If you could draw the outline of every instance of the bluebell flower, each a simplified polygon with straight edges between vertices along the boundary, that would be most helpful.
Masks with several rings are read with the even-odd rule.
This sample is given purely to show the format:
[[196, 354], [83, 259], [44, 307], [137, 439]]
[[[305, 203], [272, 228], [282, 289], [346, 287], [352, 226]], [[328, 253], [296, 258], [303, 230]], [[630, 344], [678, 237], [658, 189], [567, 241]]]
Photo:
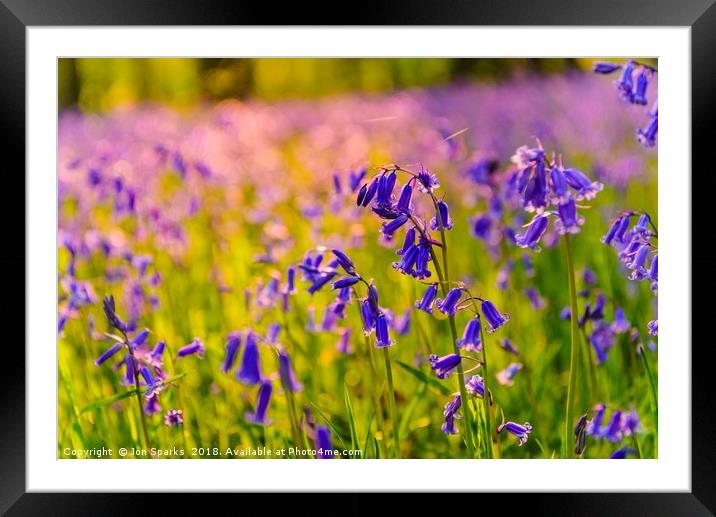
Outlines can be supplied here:
[[227, 373], [232, 369], [241, 343], [241, 333], [237, 331], [231, 333], [226, 336], [227, 341], [225, 357], [221, 367], [221, 372]]
[[640, 421], [636, 410], [632, 407], [629, 411], [625, 413], [622, 422], [622, 430], [623, 434], [627, 436], [631, 436], [640, 430]]
[[367, 173], [367, 169], [364, 167], [355, 172], [349, 171], [348, 177], [348, 181], [351, 192], [355, 192], [365, 177]]
[[535, 164], [530, 171], [523, 171], [524, 183], [524, 187], [520, 189], [523, 195], [523, 206], [527, 212], [537, 211], [539, 214], [547, 205], [547, 197], [548, 193], [547, 184], [547, 174], [544, 159], [539, 159]]
[[447, 417], [455, 415], [458, 410], [460, 409], [461, 405], [461, 397], [459, 393], [455, 393], [452, 399], [447, 402], [444, 407], [443, 416]]
[[393, 191], [397, 177], [396, 172], [392, 171], [390, 173], [384, 174], [379, 177], [375, 203], [378, 206], [384, 206], [389, 207], [392, 205], [393, 197]]
[[411, 310], [409, 307], [400, 318], [390, 311], [385, 311], [388, 316], [389, 323], [391, 328], [399, 335], [403, 336], [409, 334], [411, 322]]
[[165, 341], [159, 341], [151, 351], [148, 355], [148, 360], [152, 366], [157, 366], [161, 367], [163, 364], [163, 360], [162, 358], [166, 345]]
[[637, 80], [632, 98], [632, 103], [640, 105], [647, 105], [646, 91], [648, 86], [648, 78], [646, 70], [643, 67], [637, 76]]
[[125, 373], [122, 380], [122, 384], [127, 386], [131, 386], [135, 384], [135, 364], [133, 358], [131, 354], [127, 353], [125, 356], [123, 363]]
[[550, 169], [550, 184], [552, 192], [551, 202], [558, 204], [561, 204], [567, 201], [569, 194], [567, 182], [563, 170], [559, 167], [555, 166]]
[[587, 434], [596, 438], [599, 438], [601, 435], [601, 430], [602, 422], [605, 414], [606, 406], [602, 403], [598, 403], [594, 408], [594, 415], [587, 428]]
[[597, 73], [605, 74], [609, 74], [617, 70], [621, 69], [621, 64], [608, 62], [595, 62], [593, 65], [593, 71]]
[[532, 428], [531, 424], [527, 422], [522, 425], [514, 423], [510, 421], [506, 422], [503, 421], [498, 427], [496, 432], [501, 433], [503, 429], [507, 430], [511, 434], [515, 436], [518, 440], [518, 445], [521, 446], [525, 444], [528, 440], [528, 434], [532, 432]]
[[379, 314], [376, 319], [375, 327], [376, 329], [376, 341], [375, 346], [378, 348], [382, 348], [392, 346], [396, 342], [390, 338], [388, 324], [386, 316], [383, 314]]
[[522, 369], [523, 365], [520, 363], [516, 363], [512, 362], [505, 369], [497, 373], [496, 377], [498, 381], [501, 385], [510, 386], [514, 384], [513, 380], [518, 371]]
[[484, 158], [472, 162], [468, 167], [466, 171], [466, 176], [474, 182], [483, 185], [490, 185], [492, 176], [498, 169], [500, 163], [496, 160]]
[[413, 207], [411, 200], [412, 198], [413, 189], [410, 183], [406, 183], [401, 190], [401, 194], [400, 195], [395, 209], [399, 212], [408, 214], [412, 213]]
[[658, 255], [655, 255], [651, 262], [647, 277], [652, 283], [651, 286], [651, 290], [658, 293]]
[[380, 180], [376, 177], [370, 184], [369, 186], [364, 185], [360, 190], [357, 199], [357, 204], [363, 207], [367, 207], [375, 196], [377, 192]]
[[435, 354], [429, 355], [429, 360], [431, 364], [431, 368], [435, 370], [437, 378], [443, 379], [449, 375], [461, 362], [461, 356], [453, 353], [440, 357]]
[[535, 251], [540, 251], [538, 245], [539, 241], [546, 231], [548, 226], [548, 216], [544, 214], [537, 214], [529, 224], [525, 232], [515, 236], [515, 239], [517, 246], [531, 249]]
[[152, 373], [148, 366], [142, 366], [138, 374], [143, 378], [145, 383], [146, 389], [144, 394], [145, 398], [149, 398], [159, 392], [163, 384], [162, 383], [161, 379], [155, 378]]
[[[454, 223], [449, 214], [449, 209], [447, 204], [444, 200], [437, 201], [437, 207], [436, 216], [431, 219], [430, 224], [430, 228], [434, 231], [440, 230], [442, 224], [442, 229], [446, 230], [450, 230], [453, 226]], [[440, 218], [438, 221], [438, 217]]]
[[179, 358], [194, 354], [198, 355], [198, 357], [203, 358], [205, 353], [205, 348], [203, 342], [199, 338], [195, 337], [191, 343], [179, 349], [177, 354], [178, 358]]
[[486, 329], [488, 333], [493, 333], [497, 330], [509, 320], [510, 316], [509, 314], [502, 315], [495, 307], [493, 303], [488, 300], [484, 300], [481, 304], [482, 313], [487, 323]]
[[485, 388], [484, 383], [484, 379], [479, 375], [474, 375], [466, 382], [465, 386], [468, 393], [472, 396], [477, 396], [484, 399]]
[[418, 245], [412, 245], [408, 250], [403, 253], [400, 261], [394, 262], [392, 263], [392, 267], [397, 270], [406, 275], [413, 275], [414, 271], [413, 271], [417, 258], [419, 250]]
[[626, 459], [627, 455], [635, 455], [636, 453], [635, 449], [625, 446], [616, 451], [611, 455], [610, 455], [609, 459]]
[[123, 343], [116, 343], [113, 345], [96, 359], [93, 363], [97, 366], [99, 366], [118, 352], [123, 347]]
[[584, 452], [586, 444], [586, 440], [587, 414], [584, 414], [579, 418], [575, 427], [574, 433], [575, 437], [575, 454], [579, 456]]
[[571, 308], [570, 306], [566, 306], [561, 310], [560, 315], [560, 319], [565, 320], [571, 320]]
[[457, 287], [450, 290], [447, 294], [444, 299], [437, 299], [436, 304], [437, 308], [444, 314], [450, 316], [454, 316], [457, 310], [457, 305], [462, 295], [462, 288]]
[[427, 169], [421, 168], [417, 175], [417, 186], [420, 191], [424, 193], [431, 193], [436, 189], [440, 187], [439, 180], [435, 174], [431, 174]]
[[621, 98], [630, 102], [633, 100], [633, 81], [632, 77], [634, 69], [634, 63], [630, 61], [625, 64], [622, 75], [618, 81], [614, 81]]
[[363, 326], [363, 331], [366, 336], [369, 336], [376, 327], [376, 316], [371, 306], [369, 299], [362, 300], [360, 307]]
[[334, 453], [331, 442], [330, 430], [325, 425], [318, 425], [316, 428], [315, 437], [316, 459], [334, 459]]
[[277, 323], [272, 323], [268, 325], [266, 337], [267, 342], [271, 344], [276, 344], [281, 329], [281, 325]]
[[622, 431], [621, 420], [622, 412], [619, 410], [613, 412], [609, 422], [601, 431], [601, 437], [606, 438], [609, 442], [617, 443], [621, 441], [622, 437]]
[[650, 336], [657, 336], [658, 334], [658, 319], [656, 319], [648, 322], [648, 332]]
[[297, 379], [291, 365], [290, 358], [287, 352], [282, 350], [278, 352], [279, 356], [279, 374], [284, 390], [292, 392], [297, 392], [301, 391], [303, 386]]
[[575, 198], [578, 201], [583, 199], [588, 200], [593, 199], [603, 188], [603, 184], [597, 181], [592, 182], [584, 173], [576, 169], [569, 168], [564, 170], [564, 176], [568, 185], [577, 191]]
[[415, 307], [431, 315], [433, 312], [432, 306], [434, 301], [437, 294], [437, 283], [433, 283], [428, 287], [423, 296], [421, 300], [415, 302]]
[[257, 342], [257, 336], [254, 332], [249, 331], [246, 337], [245, 347], [240, 367], [236, 375], [236, 379], [243, 384], [251, 386], [259, 384], [264, 379], [260, 369], [260, 360]]
[[145, 414], [150, 415], [156, 414], [161, 412], [161, 407], [158, 402], [158, 398], [156, 394], [154, 394], [147, 398], [146, 399], [145, 404], [143, 409]]
[[398, 255], [404, 255], [409, 249], [415, 245], [416, 228], [412, 227], [406, 231], [403, 246], [395, 252]]
[[337, 249], [333, 249], [332, 252], [336, 257], [339, 265], [345, 270], [347, 274], [351, 275], [355, 275], [355, 268], [353, 263], [351, 259], [342, 251]]
[[361, 281], [360, 277], [348, 277], [340, 279], [332, 284], [332, 290], [341, 290], [345, 288], [350, 287]]
[[403, 214], [398, 217], [394, 219], [387, 223], [383, 223], [382, 228], [382, 233], [388, 238], [392, 238], [393, 234], [408, 221], [408, 215]]
[[273, 389], [271, 381], [263, 381], [258, 391], [255, 412], [249, 412], [245, 413], [245, 419], [249, 422], [260, 425], [268, 425], [272, 422], [268, 418], [267, 420], [266, 415], [269, 405]]
[[645, 243], [645, 244], [640, 245], [633, 257], [633, 259], [629, 262], [628, 266], [632, 271], [630, 275], [630, 280], [641, 280], [647, 277], [648, 272], [646, 268], [646, 260], [651, 249], [650, 245]]
[[121, 332], [126, 332], [127, 328], [125, 323], [122, 320], [116, 313], [114, 297], [112, 295], [104, 296], [103, 303], [103, 309], [106, 317], [110, 325]]
[[656, 142], [656, 137], [658, 130], [658, 116], [654, 116], [649, 124], [645, 130], [637, 129], [637, 136], [639, 142], [647, 147], [654, 147]]
[[593, 308], [589, 314], [588, 318], [594, 321], [604, 319], [604, 308], [606, 301], [606, 296], [601, 292], [598, 293], [596, 302]]
[[149, 330], [146, 328], [136, 334], [129, 343], [132, 348], [135, 349], [141, 346], [146, 340], [149, 335]]
[[459, 433], [455, 425], [455, 415], [450, 415], [445, 417], [445, 422], [442, 424], [441, 429], [442, 432], [447, 435], [454, 435]]
[[478, 318], [472, 318], [466, 325], [461, 339], [457, 339], [456, 342], [457, 347], [464, 350], [475, 352], [480, 352], [482, 349], [482, 344], [480, 336], [480, 322]]
[[487, 240], [490, 235], [490, 231], [492, 227], [493, 222], [492, 217], [486, 214], [475, 216], [472, 220], [472, 228], [471, 226], [472, 234], [477, 238], [483, 240]]
[[614, 321], [612, 325], [612, 330], [618, 334], [627, 332], [631, 328], [631, 324], [626, 318], [624, 311], [620, 306], [615, 309], [615, 317]]
[[183, 424], [183, 410], [170, 409], [165, 416], [164, 420], [165, 426], [172, 426], [176, 427]]
[[632, 234], [638, 234], [644, 237], [644, 238], [648, 238], [651, 234], [649, 229], [651, 220], [649, 215], [645, 213], [642, 213], [634, 226], [631, 230]]
[[588, 340], [595, 350], [597, 358], [597, 364], [603, 364], [608, 358], [607, 351], [614, 346], [615, 340], [612, 325], [601, 322], [595, 326]]
[[574, 199], [570, 199], [558, 206], [558, 210], [557, 229], [561, 235], [568, 234], [575, 234], [580, 232], [579, 226], [584, 223], [584, 218], [578, 215]]

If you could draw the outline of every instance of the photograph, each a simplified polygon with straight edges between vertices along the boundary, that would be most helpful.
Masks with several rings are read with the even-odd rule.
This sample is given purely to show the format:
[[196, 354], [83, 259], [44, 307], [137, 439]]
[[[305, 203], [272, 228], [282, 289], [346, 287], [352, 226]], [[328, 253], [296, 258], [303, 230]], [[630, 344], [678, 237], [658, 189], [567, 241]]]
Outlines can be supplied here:
[[658, 459], [658, 127], [659, 59], [654, 56], [567, 58], [279, 57], [60, 57], [57, 61], [57, 161], [56, 180], [57, 322], [57, 357], [57, 460], [177, 460], [540, 459], [545, 460]]

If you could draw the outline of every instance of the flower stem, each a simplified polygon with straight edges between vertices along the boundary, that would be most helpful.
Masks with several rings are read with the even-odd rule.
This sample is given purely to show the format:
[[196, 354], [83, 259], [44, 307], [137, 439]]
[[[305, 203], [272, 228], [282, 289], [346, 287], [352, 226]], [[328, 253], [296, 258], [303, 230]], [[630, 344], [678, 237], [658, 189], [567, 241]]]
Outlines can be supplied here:
[[142, 401], [142, 397], [139, 382], [139, 378], [135, 361], [134, 353], [128, 339], [125, 334], [125, 344], [127, 345], [131, 359], [133, 373], [135, 384], [136, 396], [144, 439], [145, 451], [151, 451], [150, 443]]
[[650, 369], [644, 348], [642, 347], [639, 354], [641, 358], [650, 386], [650, 399], [655, 437], [655, 453], [658, 453], [658, 399], [657, 388]]
[[390, 360], [389, 347], [383, 347], [386, 375], [388, 383], [390, 404], [390, 415], [392, 423], [394, 452], [397, 459], [401, 459], [401, 452], [399, 434], [399, 423], [397, 419], [397, 415], [392, 370]]
[[482, 326], [482, 322], [480, 322], [480, 334], [482, 345], [482, 362], [483, 384], [484, 388], [483, 401], [486, 422], [485, 422], [487, 431], [486, 444], [488, 458], [492, 458], [496, 457], [495, 451], [497, 450], [497, 436], [493, 433], [491, 417], [490, 404], [489, 400], [490, 398], [488, 386], [488, 374], [486, 354], [486, 345]]
[[569, 380], [567, 396], [563, 446], [563, 458], [570, 457], [575, 449], [575, 445], [572, 432], [574, 398], [576, 391], [579, 348], [578, 345], [578, 332], [579, 334], [575, 275], [572, 254], [570, 235], [566, 234], [562, 238], [566, 256], [569, 286], [571, 313], [571, 336]]
[[[457, 368], [459, 389], [465, 422], [465, 428], [467, 452], [467, 456], [471, 459], [475, 457], [475, 446], [473, 420], [473, 416], [468, 401], [467, 391], [465, 387], [465, 377], [462, 362], [459, 362]], [[432, 246], [430, 247], [430, 251], [443, 296], [447, 295], [449, 282], [448, 267], [448, 257], [447, 244], [443, 224], [440, 216], [435, 197], [431, 193], [431, 197], [436, 210], [436, 217], [439, 223], [441, 238], [444, 275]], [[457, 333], [454, 316], [449, 316], [449, 323], [454, 353], [459, 354], [460, 351], [457, 345]], [[420, 228], [416, 223], [416, 228]]]

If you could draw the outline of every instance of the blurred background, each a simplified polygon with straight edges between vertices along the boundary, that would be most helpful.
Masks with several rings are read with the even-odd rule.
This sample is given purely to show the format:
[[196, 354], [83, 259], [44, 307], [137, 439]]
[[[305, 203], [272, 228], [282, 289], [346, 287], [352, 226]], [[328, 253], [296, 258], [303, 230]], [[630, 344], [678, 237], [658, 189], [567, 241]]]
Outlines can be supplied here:
[[76, 106], [85, 111], [101, 111], [142, 101], [167, 103], [175, 108], [188, 107], [199, 101], [215, 101], [231, 98], [256, 98], [271, 99], [316, 97], [353, 91], [380, 92], [404, 88], [434, 86], [477, 80], [491, 82], [527, 75], [550, 75], [590, 69], [593, 59], [534, 59], [356, 58], [352, 59], [330, 58], [285, 59], [281, 58], [245, 59], [147, 58], [68, 58], [59, 60], [59, 109]]

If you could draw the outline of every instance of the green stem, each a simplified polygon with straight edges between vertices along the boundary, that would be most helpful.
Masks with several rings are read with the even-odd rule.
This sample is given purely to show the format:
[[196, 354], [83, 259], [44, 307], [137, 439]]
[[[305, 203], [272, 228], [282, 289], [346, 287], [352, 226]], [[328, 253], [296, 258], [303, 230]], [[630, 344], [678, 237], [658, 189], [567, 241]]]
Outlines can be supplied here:
[[149, 437], [147, 428], [146, 421], [139, 382], [139, 377], [135, 361], [134, 353], [126, 335], [125, 336], [125, 344], [127, 345], [131, 359], [133, 373], [135, 384], [136, 394], [136, 398], [138, 406], [144, 439], [145, 451], [149, 451], [151, 450]]
[[[459, 389], [465, 422], [465, 429], [468, 458], [475, 458], [475, 446], [473, 420], [472, 412], [468, 403], [468, 398], [465, 386], [465, 377], [462, 362], [459, 362], [457, 368]], [[439, 280], [443, 296], [446, 296], [450, 280], [448, 275], [447, 246], [444, 230], [435, 198], [431, 194], [436, 211], [436, 215], [440, 228], [443, 260], [443, 265], [445, 269], [445, 275], [443, 275], [443, 271], [432, 246], [430, 247], [430, 251], [434, 267]], [[454, 316], [448, 316], [454, 353], [461, 354], [457, 344], [457, 333]], [[411, 220], [415, 226], [424, 237], [427, 238], [418, 222], [411, 215]]]
[[390, 404], [390, 414], [393, 432], [393, 441], [395, 457], [399, 460], [401, 457], [401, 452], [399, 434], [399, 423], [397, 419], [397, 415], [395, 397], [391, 364], [390, 360], [389, 347], [383, 347], [386, 375], [388, 383]]
[[632, 432], [631, 439], [632, 439], [632, 443], [634, 447], [637, 459], [641, 459], [642, 455], [638, 440], [635, 432]]
[[658, 399], [657, 388], [652, 375], [648, 362], [645, 349], [642, 347], [639, 354], [641, 358], [650, 386], [650, 399], [652, 414], [655, 436], [655, 453], [658, 453]]
[[495, 446], [496, 438], [493, 434], [489, 399], [488, 378], [488, 368], [486, 356], [486, 344], [484, 339], [484, 335], [482, 327], [482, 322], [480, 322], [480, 336], [482, 344], [482, 367], [484, 391], [483, 398], [483, 404], [485, 412], [486, 427], [487, 433], [486, 443], [487, 447], [488, 458], [495, 458]]
[[579, 348], [578, 347], [578, 315], [575, 274], [571, 246], [570, 234], [565, 234], [562, 238], [566, 256], [567, 264], [570, 297], [571, 315], [571, 337], [569, 381], [567, 395], [563, 448], [563, 458], [571, 457], [575, 448], [574, 440], [572, 431], [574, 398], [576, 390]]
[[297, 417], [294, 400], [293, 394], [290, 390], [286, 389], [285, 392], [288, 410], [293, 436], [294, 441], [297, 448], [301, 448], [303, 443], [303, 439], [301, 433], [300, 426]]

